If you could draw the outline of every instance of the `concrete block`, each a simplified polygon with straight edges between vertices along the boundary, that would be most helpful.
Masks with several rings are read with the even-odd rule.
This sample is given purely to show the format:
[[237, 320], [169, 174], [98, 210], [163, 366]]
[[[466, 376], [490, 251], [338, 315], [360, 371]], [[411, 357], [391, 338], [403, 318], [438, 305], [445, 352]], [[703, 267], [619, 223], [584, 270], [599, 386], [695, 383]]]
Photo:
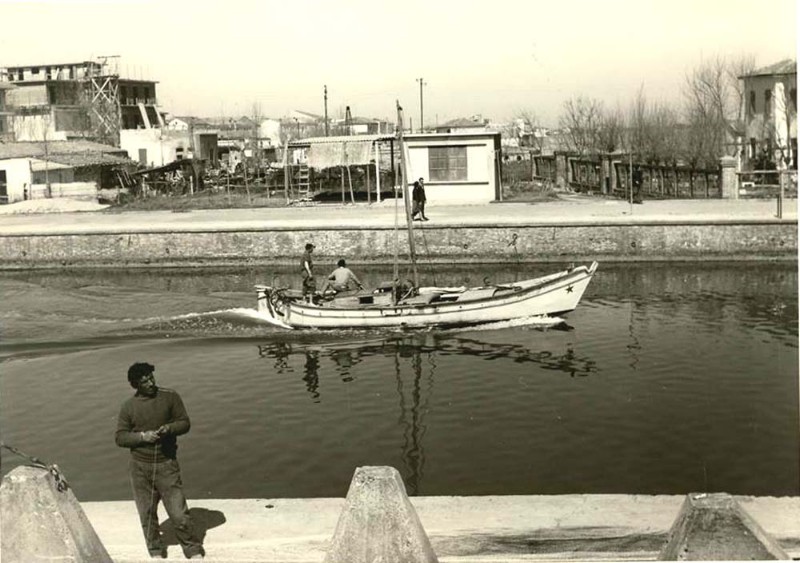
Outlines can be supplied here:
[[111, 563], [112, 560], [86, 516], [71, 489], [59, 491], [51, 474], [45, 469], [28, 466], [20, 466], [11, 471], [3, 480], [0, 486], [0, 551], [5, 562], [21, 562], [43, 560], [58, 562], [90, 561], [94, 563]]
[[670, 531], [668, 542], [659, 555], [659, 560], [790, 560], [791, 558], [738, 503], [733, 497], [725, 493], [694, 493], [687, 496]]
[[395, 468], [383, 466], [357, 467], [350, 486], [343, 511], [340, 515], [333, 538], [325, 558], [325, 563], [339, 563], [438, 562], [437, 558], [415, 510], [411, 504], [401, 477]]

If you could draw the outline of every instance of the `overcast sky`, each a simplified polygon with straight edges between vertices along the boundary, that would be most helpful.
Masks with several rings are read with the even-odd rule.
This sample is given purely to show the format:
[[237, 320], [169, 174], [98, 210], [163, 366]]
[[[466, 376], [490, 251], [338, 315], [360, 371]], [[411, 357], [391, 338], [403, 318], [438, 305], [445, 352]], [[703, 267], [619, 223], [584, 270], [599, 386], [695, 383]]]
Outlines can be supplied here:
[[496, 122], [511, 119], [522, 110], [537, 114], [546, 125], [556, 125], [563, 101], [578, 94], [599, 99], [609, 106], [627, 106], [641, 85], [649, 99], [679, 101], [685, 73], [706, 59], [752, 54], [760, 67], [797, 55], [797, 16], [795, 0], [404, 0], [393, 2], [378, 0], [240, 0], [20, 1], [0, 0], [0, 66], [75, 62], [103, 55], [119, 55], [119, 71], [124, 76], [158, 81], [157, 93], [162, 110], [179, 115], [232, 116], [251, 114], [255, 102], [266, 116], [281, 117], [293, 108], [323, 114], [323, 85], [328, 85], [328, 115], [337, 118], [348, 104], [354, 116], [394, 118], [397, 99], [417, 126], [420, 102], [419, 77], [424, 78], [424, 118], [427, 125], [477, 113]]

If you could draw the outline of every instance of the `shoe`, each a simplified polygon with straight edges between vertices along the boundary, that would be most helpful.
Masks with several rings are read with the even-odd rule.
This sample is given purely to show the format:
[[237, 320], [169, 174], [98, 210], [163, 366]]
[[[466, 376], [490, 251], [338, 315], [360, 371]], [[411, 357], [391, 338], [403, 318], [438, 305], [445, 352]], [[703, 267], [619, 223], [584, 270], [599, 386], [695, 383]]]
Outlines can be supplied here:
[[426, 217], [423, 217], [422, 220], [427, 221], [430, 219]]
[[199, 554], [192, 555], [189, 559], [204, 559], [204, 556], [205, 555], [197, 553]]

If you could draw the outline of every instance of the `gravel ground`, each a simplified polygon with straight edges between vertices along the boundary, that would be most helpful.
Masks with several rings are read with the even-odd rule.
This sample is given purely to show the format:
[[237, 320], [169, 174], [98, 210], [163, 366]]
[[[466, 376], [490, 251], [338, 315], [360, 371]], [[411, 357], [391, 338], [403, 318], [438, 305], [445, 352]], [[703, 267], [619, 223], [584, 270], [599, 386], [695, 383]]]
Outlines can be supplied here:
[[94, 211], [101, 210], [108, 207], [108, 205], [100, 204], [95, 201], [89, 201], [61, 198], [54, 198], [50, 199], [40, 199], [23, 201], [0, 206], [0, 215], [19, 214], [64, 213], [86, 211]]

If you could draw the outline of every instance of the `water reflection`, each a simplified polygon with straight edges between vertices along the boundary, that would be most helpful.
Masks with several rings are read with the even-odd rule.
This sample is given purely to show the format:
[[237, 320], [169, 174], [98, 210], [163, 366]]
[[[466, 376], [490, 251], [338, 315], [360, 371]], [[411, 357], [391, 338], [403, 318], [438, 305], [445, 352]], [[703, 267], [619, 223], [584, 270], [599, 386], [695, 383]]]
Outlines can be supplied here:
[[[403, 442], [401, 450], [401, 458], [403, 462], [405, 481], [408, 491], [412, 495], [418, 494], [424, 473], [425, 457], [422, 440], [427, 428], [423, 420], [428, 411], [428, 400], [433, 391], [435, 363], [432, 352], [424, 354], [426, 360], [428, 360], [426, 383], [426, 388], [424, 394], [421, 383], [423, 370], [423, 352], [417, 347], [412, 346], [408, 351], [399, 346], [395, 351], [394, 357], [395, 373], [400, 410], [398, 422], [403, 430]], [[407, 390], [402, 377], [401, 358], [410, 351], [413, 380]]]
[[315, 351], [305, 351], [305, 362], [303, 380], [306, 384], [306, 390], [310, 393], [313, 400], [316, 404], [320, 402], [320, 395], [318, 391], [319, 383], [319, 353]]
[[[261, 358], [270, 358], [274, 360], [273, 368], [280, 374], [294, 371], [288, 358], [294, 354], [303, 354], [305, 358], [303, 377], [307, 389], [315, 401], [319, 399], [320, 357], [330, 358], [334, 363], [336, 372], [342, 382], [349, 383], [354, 380], [353, 369], [366, 357], [378, 355], [395, 359], [410, 358], [414, 373], [421, 372], [424, 360], [430, 379], [435, 375], [437, 355], [467, 355], [489, 360], [507, 359], [517, 363], [534, 363], [546, 370], [564, 373], [572, 377], [585, 377], [598, 372], [597, 362], [591, 358], [576, 353], [571, 343], [566, 344], [566, 350], [561, 355], [548, 350], [535, 351], [523, 345], [490, 342], [474, 337], [454, 336], [450, 334], [415, 333], [404, 335], [387, 335], [383, 337], [352, 341], [344, 339], [326, 342], [278, 341], [257, 345], [258, 353]], [[632, 344], [627, 347], [632, 351], [641, 348], [633, 332], [633, 312], [630, 327]]]
[[[485, 360], [507, 359], [517, 364], [531, 362], [545, 370], [567, 374], [571, 377], [585, 377], [598, 371], [597, 363], [593, 359], [578, 354], [570, 343], [561, 355], [548, 350], [532, 350], [523, 345], [489, 342], [473, 335], [463, 336], [444, 333], [421, 333], [393, 334], [354, 340], [349, 336], [330, 334], [298, 335], [295, 341], [282, 340], [257, 345], [259, 357], [273, 361], [273, 368], [278, 375], [294, 373], [292, 356], [304, 361], [301, 380], [312, 402], [321, 403], [320, 379], [325, 376], [325, 370], [332, 370], [343, 384], [350, 384], [356, 380], [356, 366], [370, 356], [380, 356], [388, 359], [393, 367], [397, 400], [397, 425], [401, 432], [400, 456], [403, 476], [410, 495], [419, 494], [425, 470], [424, 438], [427, 430], [426, 417], [429, 412], [429, 402], [433, 394], [438, 358], [447, 355], [471, 356]], [[571, 330], [567, 325], [561, 330]]]

